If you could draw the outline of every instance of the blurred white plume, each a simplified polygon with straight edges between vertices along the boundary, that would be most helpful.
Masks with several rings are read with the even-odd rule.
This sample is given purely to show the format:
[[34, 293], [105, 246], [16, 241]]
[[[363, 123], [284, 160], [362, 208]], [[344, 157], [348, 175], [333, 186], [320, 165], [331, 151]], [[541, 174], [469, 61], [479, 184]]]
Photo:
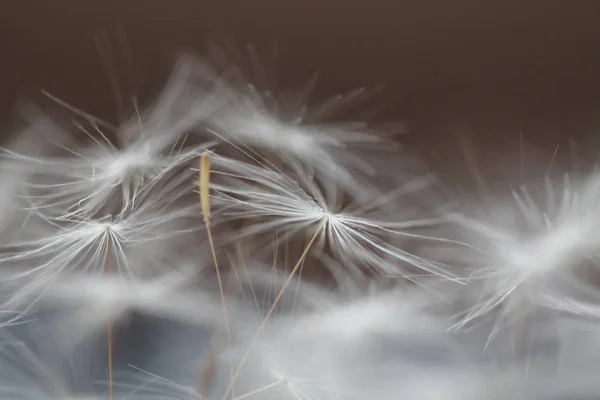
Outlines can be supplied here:
[[28, 126], [2, 148], [0, 162], [0, 399], [170, 399], [385, 400], [580, 399], [600, 397], [600, 202], [600, 176], [597, 172], [528, 182], [505, 194], [488, 192], [476, 201], [441, 195], [444, 184], [413, 155], [399, 149], [396, 137], [365, 122], [330, 122], [333, 110], [369, 96], [367, 89], [358, 89], [311, 107], [310, 95], [316, 80], [295, 95], [275, 93], [221, 62], [182, 56], [160, 95], [117, 127], [49, 96], [74, 116], [66, 123], [30, 106], [24, 115]]

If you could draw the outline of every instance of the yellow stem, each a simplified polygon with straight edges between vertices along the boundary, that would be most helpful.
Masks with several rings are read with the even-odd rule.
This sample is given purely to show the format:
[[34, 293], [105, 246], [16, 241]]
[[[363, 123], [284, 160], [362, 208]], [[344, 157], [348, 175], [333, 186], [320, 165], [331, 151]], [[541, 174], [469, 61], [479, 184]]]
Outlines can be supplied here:
[[[203, 214], [209, 243], [216, 272], [220, 295], [224, 321], [226, 332], [228, 348], [231, 349], [231, 337], [230, 326], [225, 297], [223, 284], [213, 239], [210, 224], [210, 177], [210, 155], [207, 153], [203, 153], [200, 160], [199, 181], [199, 188], [201, 209]], [[233, 375], [233, 364], [230, 360], [230, 379]]]

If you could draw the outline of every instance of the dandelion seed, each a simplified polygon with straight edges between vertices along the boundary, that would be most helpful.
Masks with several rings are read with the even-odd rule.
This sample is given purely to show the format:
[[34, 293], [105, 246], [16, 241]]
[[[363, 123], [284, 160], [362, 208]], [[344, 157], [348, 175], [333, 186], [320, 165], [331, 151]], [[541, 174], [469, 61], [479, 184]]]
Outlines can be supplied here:
[[417, 210], [411, 206], [403, 208], [394, 202], [426, 188], [430, 184], [427, 178], [415, 179], [391, 193], [378, 195], [369, 202], [355, 204], [355, 210], [343, 205], [343, 196], [333, 182], [326, 179], [319, 183], [320, 177], [303, 171], [292, 166], [289, 174], [274, 169], [258, 166], [224, 157], [213, 156], [213, 174], [216, 178], [212, 186], [214, 193], [214, 214], [222, 221], [250, 220], [254, 223], [238, 232], [231, 240], [278, 231], [284, 240], [302, 232], [309, 232], [318, 227], [323, 231], [319, 238], [322, 246], [326, 241], [336, 258], [343, 264], [357, 273], [365, 268], [383, 276], [400, 274], [403, 263], [448, 279], [454, 278], [440, 266], [391, 244], [386, 240], [444, 240], [417, 233], [416, 229], [440, 224], [445, 218], [441, 216], [419, 219], [412, 217]]
[[[212, 143], [208, 143], [190, 148], [184, 148], [184, 136], [190, 128], [196, 125], [182, 120], [200, 121], [211, 112], [193, 109], [175, 125], [164, 119], [175, 117], [164, 113], [173, 107], [171, 95], [166, 93], [144, 115], [139, 114], [119, 127], [102, 124], [96, 119], [56, 99], [52, 98], [82, 117], [84, 121], [74, 123], [78, 133], [82, 133], [92, 142], [91, 146], [70, 147], [59, 143], [55, 144], [56, 150], [61, 150], [62, 156], [44, 157], [4, 149], [3, 160], [13, 171], [26, 171], [28, 178], [21, 185], [24, 197], [39, 208], [57, 209], [58, 214], [77, 214], [90, 215], [104, 210], [118, 198], [116, 207], [127, 208], [134, 206], [140, 192], [149, 186], [154, 188], [158, 181], [170, 178]], [[108, 139], [109, 134], [114, 134], [121, 143], [116, 145]], [[63, 129], [61, 136], [71, 136]], [[184, 73], [180, 71], [174, 76]]]
[[378, 146], [379, 150], [396, 148], [395, 144], [389, 140], [385, 140], [387, 135], [372, 128], [363, 122], [351, 122], [334, 124], [316, 123], [309, 121], [323, 118], [334, 109], [368, 96], [369, 91], [363, 88], [351, 91], [345, 95], [340, 95], [314, 107], [314, 112], [308, 112], [306, 102], [314, 85], [313, 81], [291, 102], [296, 104], [291, 116], [284, 118], [278, 114], [283, 105], [284, 95], [279, 99], [273, 99], [269, 92], [263, 93], [250, 83], [244, 82], [237, 84], [233, 81], [236, 76], [235, 72], [220, 73], [208, 61], [186, 57], [180, 62], [195, 72], [190, 74], [191, 80], [182, 82], [196, 88], [201, 93], [218, 98], [218, 106], [204, 122], [205, 129], [219, 140], [245, 153], [252, 154], [256, 151], [266, 151], [268, 154], [283, 158], [285, 162], [298, 160], [314, 167], [324, 174], [336, 171], [335, 176], [339, 184], [351, 188], [354, 182], [354, 177], [350, 170], [359, 169], [366, 171], [372, 171], [365, 159], [351, 153], [350, 148], [360, 149], [366, 146]]
[[[473, 260], [468, 260], [469, 266], [474, 261], [475, 265], [470, 284], [477, 294], [473, 304], [457, 326], [462, 326], [499, 308], [503, 318], [517, 318], [524, 315], [531, 306], [556, 307], [568, 312], [568, 301], [580, 302], [584, 292], [576, 293], [586, 285], [581, 285], [582, 264], [589, 262], [595, 265], [600, 247], [597, 239], [598, 213], [597, 206], [600, 194], [597, 176], [588, 177], [574, 188], [567, 178], [559, 190], [549, 179], [540, 195], [544, 196], [544, 203], [535, 200], [526, 188], [514, 195], [514, 205], [503, 204], [496, 211], [496, 220], [491, 210], [491, 217], [475, 219], [459, 217], [456, 221], [471, 234], [475, 240], [469, 243], [481, 255]], [[555, 299], [562, 299], [562, 308]], [[469, 255], [469, 251], [464, 251], [462, 255]]]
[[76, 153], [76, 157], [42, 159], [25, 157], [17, 154], [7, 154], [8, 159], [12, 162], [14, 169], [23, 169], [31, 174], [32, 178], [21, 183], [24, 198], [38, 208], [55, 209], [58, 215], [89, 215], [99, 212], [118, 199], [122, 208], [130, 208], [134, 206], [141, 192], [157, 185], [160, 180], [170, 176], [175, 171], [198, 154], [196, 149], [162, 157], [158, 152], [162, 148], [150, 148], [151, 143], [136, 143], [123, 152], [109, 145], [98, 146], [94, 151], [85, 150]]
[[181, 222], [198, 215], [195, 205], [172, 210], [166, 205], [149, 203], [142, 204], [134, 211], [125, 211], [114, 219], [109, 217], [97, 219], [81, 218], [54, 218], [39, 213], [35, 214], [44, 224], [47, 230], [31, 240], [15, 241], [5, 248], [0, 259], [5, 265], [6, 287], [14, 286], [13, 295], [4, 305], [10, 308], [13, 301], [18, 303], [21, 296], [29, 296], [28, 292], [39, 293], [39, 288], [51, 287], [64, 273], [85, 272], [91, 276], [104, 274], [110, 262], [111, 271], [121, 279], [136, 279], [160, 271], [165, 255], [160, 253], [170, 240], [194, 232], [197, 228], [182, 226]]

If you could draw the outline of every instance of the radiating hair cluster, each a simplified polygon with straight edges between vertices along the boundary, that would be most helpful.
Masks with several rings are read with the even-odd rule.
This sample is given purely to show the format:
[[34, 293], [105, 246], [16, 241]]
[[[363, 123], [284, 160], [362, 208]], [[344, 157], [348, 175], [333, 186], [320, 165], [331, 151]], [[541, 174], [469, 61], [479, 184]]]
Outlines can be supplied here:
[[444, 182], [416, 156], [400, 146], [402, 137], [363, 121], [333, 120], [334, 111], [363, 98], [368, 91], [360, 88], [319, 103], [310, 99], [315, 80], [295, 95], [278, 95], [255, 84], [238, 70], [189, 54], [180, 58], [159, 96], [118, 124], [106, 122], [48, 95], [68, 112], [70, 119], [56, 118], [31, 105], [24, 114], [27, 124], [0, 151], [0, 399], [371, 400], [590, 399], [600, 397], [600, 198], [599, 172], [546, 174], [541, 179], [471, 196], [450, 189], [456, 182]]

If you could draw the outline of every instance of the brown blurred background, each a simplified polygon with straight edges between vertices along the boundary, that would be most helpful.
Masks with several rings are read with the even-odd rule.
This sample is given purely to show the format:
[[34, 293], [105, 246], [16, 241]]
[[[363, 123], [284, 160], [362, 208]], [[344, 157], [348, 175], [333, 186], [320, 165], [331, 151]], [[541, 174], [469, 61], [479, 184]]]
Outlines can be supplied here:
[[385, 117], [404, 120], [411, 126], [406, 142], [417, 146], [435, 162], [445, 163], [443, 152], [456, 151], [456, 134], [465, 132], [480, 146], [491, 152], [501, 152], [505, 145], [517, 143], [522, 136], [526, 142], [547, 151], [572, 139], [579, 143], [581, 151], [595, 150], [590, 144], [598, 145], [595, 135], [600, 131], [600, 1], [396, 0], [309, 0], [301, 1], [265, 0], [122, 0], [118, 1], [76, 0], [4, 0], [0, 6], [0, 77], [1, 81], [0, 108], [2, 118], [7, 121], [18, 99], [30, 97], [43, 88], [70, 103], [91, 113], [110, 119], [116, 119], [115, 102], [95, 40], [100, 35], [124, 35], [136, 68], [123, 73], [133, 90], [144, 92], [161, 84], [175, 53], [184, 50], [202, 51], [206, 41], [226, 34], [242, 46], [247, 42], [278, 44], [277, 74], [281, 83], [300, 84], [315, 70], [321, 73], [319, 92], [325, 95], [354, 87], [384, 82], [388, 85], [377, 101], [385, 107]]

